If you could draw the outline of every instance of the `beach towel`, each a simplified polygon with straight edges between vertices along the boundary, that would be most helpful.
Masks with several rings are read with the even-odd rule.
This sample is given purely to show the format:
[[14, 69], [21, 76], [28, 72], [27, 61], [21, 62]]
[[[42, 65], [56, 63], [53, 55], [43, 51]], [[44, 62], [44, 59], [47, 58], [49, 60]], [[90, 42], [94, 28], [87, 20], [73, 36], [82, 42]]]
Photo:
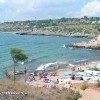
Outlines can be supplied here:
[[67, 77], [68, 77], [72, 76], [66, 72], [64, 72], [63, 75]]

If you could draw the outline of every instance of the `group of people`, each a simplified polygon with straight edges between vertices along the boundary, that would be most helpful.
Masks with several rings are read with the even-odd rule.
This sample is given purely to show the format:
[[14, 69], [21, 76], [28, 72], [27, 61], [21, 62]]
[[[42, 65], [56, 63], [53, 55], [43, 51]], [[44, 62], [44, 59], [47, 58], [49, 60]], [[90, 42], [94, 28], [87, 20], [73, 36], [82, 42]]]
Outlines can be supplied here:
[[79, 67], [77, 71], [80, 72], [84, 72], [84, 71], [80, 66], [80, 69]]
[[[71, 79], [74, 80], [77, 78], [75, 74], [71, 74]], [[83, 76], [79, 76], [78, 79], [79, 80], [83, 80]]]
[[[39, 76], [38, 77], [40, 81], [42, 77], [43, 78], [45, 79], [43, 80], [45, 83], [49, 83], [51, 81], [47, 78], [48, 72], [45, 71], [45, 66], [44, 66], [42, 71], [40, 72], [35, 71], [35, 72], [30, 74], [29, 77], [29, 81], [31, 82], [32, 81], [36, 81], [35, 76]], [[60, 83], [59, 82], [59, 79], [58, 78], [57, 80], [53, 82], [56, 84]], [[55, 73], [50, 73], [50, 76], [57, 74]]]
[[36, 81], [35, 77], [33, 77], [35, 76], [31, 74], [29, 77], [29, 81], [31, 82], [32, 81]]
[[70, 68], [72, 69], [70, 70], [78, 72], [83, 72], [84, 70], [80, 67], [76, 68], [76, 66]]
[[33, 72], [35, 73], [30, 73], [29, 77], [29, 81], [36, 81], [35, 76], [39, 76], [39, 79], [43, 78], [45, 72], [45, 68], [44, 66], [42, 72], [39, 72], [39, 73], [36, 71]]
[[[76, 66], [72, 66], [74, 67], [71, 67], [72, 72], [85, 72], [83, 71], [85, 70], [80, 67], [76, 68]], [[76, 79], [76, 75], [72, 73], [71, 75], [71, 79], [74, 80]], [[81, 76], [77, 79], [82, 80], [83, 80], [83, 77]]]
[[47, 83], [53, 82], [55, 84], [59, 84], [59, 80], [58, 78], [55, 82], [55, 79], [54, 81], [52, 80], [47, 79], [49, 78], [44, 78], [44, 82]]

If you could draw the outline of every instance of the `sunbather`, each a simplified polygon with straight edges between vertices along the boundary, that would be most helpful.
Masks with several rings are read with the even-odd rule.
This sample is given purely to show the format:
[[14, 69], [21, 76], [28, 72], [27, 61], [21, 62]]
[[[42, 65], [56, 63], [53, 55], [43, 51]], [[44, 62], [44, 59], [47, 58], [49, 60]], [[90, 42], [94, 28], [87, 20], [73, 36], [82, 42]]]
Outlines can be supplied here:
[[73, 71], [75, 71], [76, 67], [77, 66], [73, 67], [70, 69]]
[[49, 79], [48, 78], [44, 78], [44, 82], [47, 83], [49, 83]]
[[74, 80], [75, 80], [75, 74], [71, 74], [71, 79]]
[[29, 76], [29, 81], [31, 82], [32, 81], [36, 81], [34, 76]]
[[55, 84], [59, 84], [59, 79], [57, 79], [55, 83]]
[[34, 71], [34, 76], [38, 76], [37, 71]]
[[79, 71], [80, 69], [80, 72], [84, 72], [84, 70], [80, 67]]
[[43, 71], [38, 74], [40, 79], [42, 78], [46, 78], [48, 74], [49, 73]]

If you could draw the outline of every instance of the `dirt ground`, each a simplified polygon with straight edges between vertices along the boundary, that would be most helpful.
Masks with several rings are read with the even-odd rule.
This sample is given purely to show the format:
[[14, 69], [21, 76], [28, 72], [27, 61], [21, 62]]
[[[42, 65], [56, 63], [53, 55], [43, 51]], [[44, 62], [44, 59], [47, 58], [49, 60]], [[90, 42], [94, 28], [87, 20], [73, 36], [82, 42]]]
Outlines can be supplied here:
[[78, 99], [81, 100], [100, 100], [100, 90], [90, 89], [89, 89], [84, 90], [86, 91], [80, 90], [81, 95], [82, 93], [82, 98]]

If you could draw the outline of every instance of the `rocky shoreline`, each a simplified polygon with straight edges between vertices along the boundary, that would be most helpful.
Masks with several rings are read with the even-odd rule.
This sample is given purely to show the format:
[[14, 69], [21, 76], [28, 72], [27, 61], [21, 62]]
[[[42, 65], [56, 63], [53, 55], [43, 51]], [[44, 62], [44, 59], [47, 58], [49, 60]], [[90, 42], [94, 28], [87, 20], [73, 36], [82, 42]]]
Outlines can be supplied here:
[[66, 49], [67, 47], [80, 48], [84, 48], [89, 49], [100, 50], [100, 34], [99, 36], [93, 39], [88, 42], [74, 43], [75, 44], [66, 45]]
[[49, 36], [57, 36], [70, 37], [82, 38], [86, 37], [84, 38], [93, 38], [97, 37], [97, 34], [91, 34], [93, 33], [89, 34], [81, 32], [75, 32], [77, 33], [71, 32], [66, 33], [68, 32], [51, 32], [46, 30], [46, 31], [35, 30], [33, 31], [22, 31], [14, 32], [16, 31], [12, 32], [3, 32], [1, 31], [0, 33], [15, 34], [20, 35], [36, 35]]
[[35, 32], [17, 32], [14, 34], [23, 35], [39, 35], [52, 36], [58, 36], [71, 37], [83, 38], [84, 37], [89, 38], [93, 38], [97, 36], [98, 35], [92, 34], [78, 33], [79, 32], [75, 33], [66, 33], [54, 32], [55, 33], [51, 32], [45, 31], [47, 32], [43, 31], [44, 32], [37, 31], [33, 31]]

